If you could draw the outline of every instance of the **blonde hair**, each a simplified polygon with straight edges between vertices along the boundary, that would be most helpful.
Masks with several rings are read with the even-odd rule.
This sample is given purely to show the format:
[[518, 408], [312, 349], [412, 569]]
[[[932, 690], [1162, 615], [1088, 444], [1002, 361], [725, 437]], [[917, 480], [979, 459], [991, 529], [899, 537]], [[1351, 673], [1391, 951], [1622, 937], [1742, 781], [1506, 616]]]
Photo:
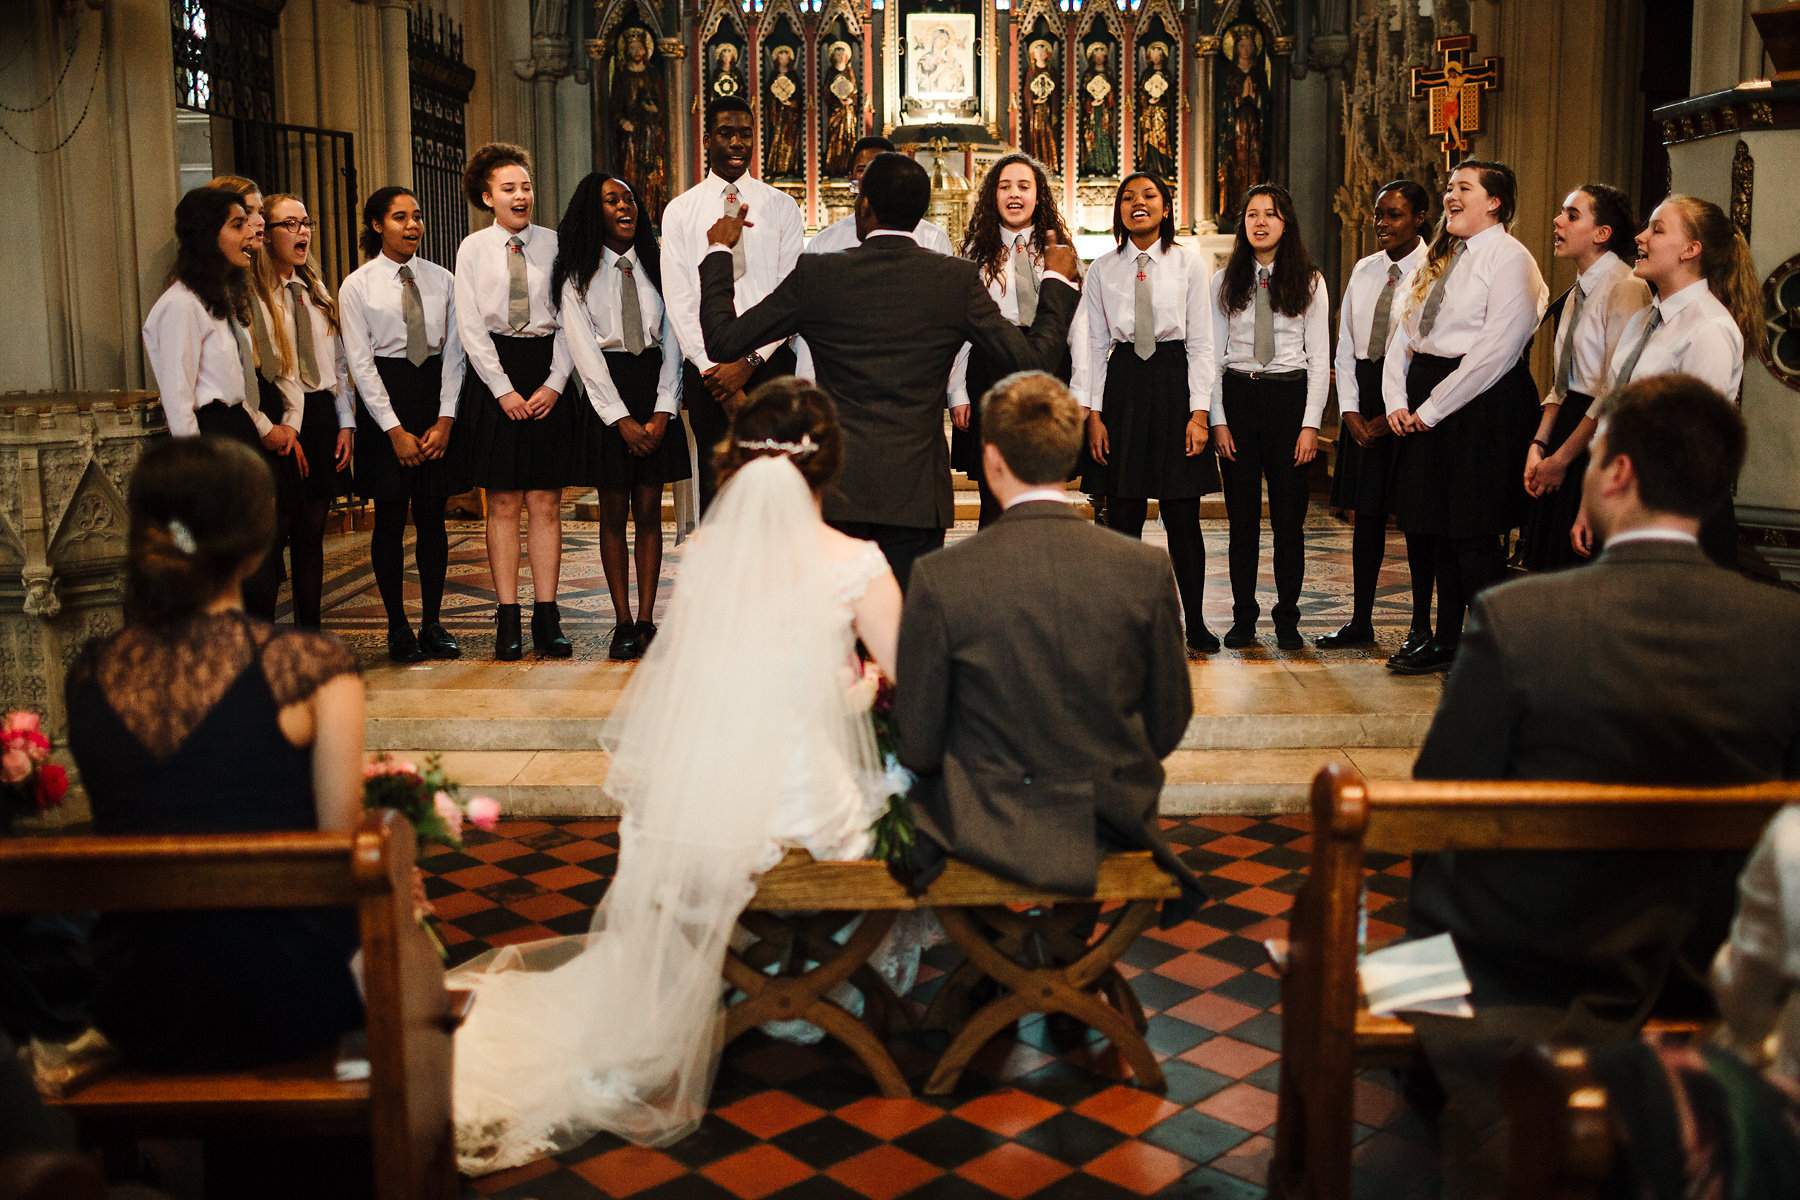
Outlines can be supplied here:
[[1748, 351], [1759, 354], [1766, 350], [1767, 338], [1762, 290], [1746, 240], [1718, 205], [1689, 195], [1673, 194], [1662, 201], [1678, 214], [1689, 236], [1701, 245], [1699, 264], [1702, 277], [1715, 297], [1727, 308], [1743, 335]]
[[[263, 246], [254, 258], [252, 270], [258, 292], [274, 317], [278, 297], [285, 306], [286, 291], [266, 233]], [[314, 269], [310, 260], [294, 266], [294, 278], [301, 281], [313, 303], [323, 311], [334, 334], [339, 328], [338, 308], [335, 301]], [[285, 322], [273, 319], [269, 332], [281, 363], [281, 369], [284, 374], [295, 370], [296, 351]], [[292, 201], [305, 210], [305, 203], [300, 197], [290, 194], [276, 194], [264, 197], [265, 229], [269, 223], [269, 215], [279, 203]]]

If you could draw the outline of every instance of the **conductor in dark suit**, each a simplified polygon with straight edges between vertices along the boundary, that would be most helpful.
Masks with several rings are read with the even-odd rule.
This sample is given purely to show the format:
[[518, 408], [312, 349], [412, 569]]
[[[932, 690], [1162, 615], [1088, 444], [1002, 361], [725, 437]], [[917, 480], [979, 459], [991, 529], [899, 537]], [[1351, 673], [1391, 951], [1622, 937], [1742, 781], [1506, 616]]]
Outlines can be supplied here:
[[[1734, 785], [1800, 776], [1800, 598], [1711, 564], [1696, 542], [1702, 517], [1726, 503], [1746, 450], [1743, 420], [1726, 398], [1693, 377], [1671, 375], [1632, 384], [1603, 408], [1583, 485], [1583, 505], [1605, 550], [1591, 566], [1497, 586], [1474, 600], [1459, 655], [1414, 772], [1421, 779], [1536, 779], [1631, 784]], [[1475, 1021], [1421, 1018], [1420, 1038], [1453, 1103], [1445, 1115], [1446, 1150], [1457, 1136], [1496, 1155], [1498, 1068], [1513, 1048], [1528, 1040], [1597, 1045], [1632, 1034], [1653, 1010], [1701, 1002], [1705, 968], [1728, 930], [1742, 854], [1500, 852], [1423, 855], [1414, 863], [1409, 932], [1451, 933], [1474, 988]], [[1486, 1186], [1458, 1186], [1446, 1175], [1446, 1194], [1487, 1194]]]
[[907, 156], [887, 152], [875, 158], [864, 172], [854, 214], [861, 245], [847, 251], [803, 256], [775, 291], [741, 315], [735, 312], [729, 249], [754, 211], [718, 221], [709, 233], [712, 247], [701, 262], [701, 321], [708, 357], [727, 362], [756, 346], [799, 332], [811, 349], [818, 384], [836, 401], [844, 434], [844, 466], [836, 491], [825, 498], [824, 518], [843, 533], [878, 542], [903, 588], [915, 557], [939, 547], [955, 515], [943, 421], [948, 381], [957, 351], [969, 341], [1012, 369], [1052, 366], [1061, 359], [1079, 294], [1072, 283], [1079, 265], [1072, 247], [1051, 242], [1035, 322], [1027, 331], [1006, 320], [980, 280], [975, 263], [923, 249], [912, 234], [928, 207], [931, 183], [923, 168]]
[[975, 537], [917, 562], [902, 617], [897, 662], [896, 720], [901, 762], [920, 777], [912, 795], [919, 832], [919, 883], [930, 882], [947, 854], [1030, 885], [1081, 894], [1096, 888], [1098, 864], [1108, 849], [1148, 849], [1183, 883], [1184, 902], [1164, 906], [1165, 925], [1191, 912], [1205, 896], [1200, 883], [1163, 840], [1157, 822], [1164, 758], [1179, 745], [1193, 708], [1178, 598], [1167, 554], [1080, 518], [1063, 491], [1083, 437], [1079, 405], [1065, 386], [1047, 374], [1031, 371], [1003, 379], [981, 401], [983, 468], [1004, 515]]

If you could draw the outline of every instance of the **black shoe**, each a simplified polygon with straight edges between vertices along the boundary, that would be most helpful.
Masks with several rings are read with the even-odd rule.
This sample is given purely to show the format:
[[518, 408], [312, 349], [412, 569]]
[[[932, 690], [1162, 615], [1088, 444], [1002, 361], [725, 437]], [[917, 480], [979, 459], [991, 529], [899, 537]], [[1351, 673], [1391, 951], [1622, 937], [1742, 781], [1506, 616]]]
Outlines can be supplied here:
[[636, 634], [637, 626], [631, 622], [621, 622], [615, 626], [609, 646], [608, 657], [611, 661], [628, 661], [638, 658], [643, 651]]
[[1408, 654], [1398, 654], [1387, 662], [1388, 669], [1399, 675], [1423, 675], [1446, 669], [1452, 664], [1456, 656], [1457, 645], [1445, 645], [1434, 638], [1418, 649]]
[[572, 656], [572, 646], [562, 632], [557, 604], [553, 601], [534, 603], [532, 622], [533, 650], [539, 656], [551, 658], [568, 658]]
[[397, 663], [408, 664], [421, 662], [425, 657], [410, 625], [390, 625], [387, 638], [387, 652], [390, 660]]
[[652, 621], [642, 620], [636, 623], [636, 641], [640, 657], [647, 652], [658, 633], [658, 628]]
[[1315, 646], [1321, 649], [1329, 650], [1374, 644], [1375, 640], [1371, 623], [1352, 620], [1334, 632], [1317, 637], [1314, 641]]
[[1233, 649], [1249, 648], [1257, 645], [1254, 621], [1235, 621], [1223, 638], [1223, 647]]
[[1304, 649], [1306, 643], [1298, 631], [1297, 624], [1288, 624], [1282, 623], [1275, 626], [1277, 648], [1288, 651]]
[[1430, 630], [1413, 627], [1408, 630], [1406, 637], [1398, 651], [1388, 660], [1390, 664], [1396, 659], [1416, 653], [1432, 640], [1433, 635]]
[[454, 639], [440, 623], [432, 622], [422, 627], [419, 637], [419, 645], [426, 656], [435, 659], [455, 659], [460, 657], [460, 648]]
[[1217, 652], [1221, 645], [1219, 638], [1203, 625], [1196, 630], [1189, 631], [1186, 637], [1186, 646], [1190, 658], [1205, 654]]
[[521, 659], [523, 655], [520, 606], [515, 603], [498, 605], [496, 613], [496, 631], [494, 656], [496, 660], [509, 662]]

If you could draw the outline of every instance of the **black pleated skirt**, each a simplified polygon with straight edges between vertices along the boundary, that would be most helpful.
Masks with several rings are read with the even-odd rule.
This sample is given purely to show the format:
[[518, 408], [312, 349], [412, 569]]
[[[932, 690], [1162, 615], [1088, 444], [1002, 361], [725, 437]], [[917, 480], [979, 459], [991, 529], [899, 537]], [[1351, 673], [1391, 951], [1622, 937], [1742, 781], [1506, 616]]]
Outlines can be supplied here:
[[[1524, 513], [1523, 465], [1537, 417], [1538, 399], [1528, 367], [1523, 358], [1493, 386], [1428, 430], [1399, 439], [1389, 500], [1399, 527], [1408, 534], [1457, 538], [1504, 534], [1520, 522]], [[1414, 412], [1427, 400], [1433, 388], [1457, 368], [1462, 359], [1420, 354], [1413, 357], [1407, 375], [1408, 407]]]
[[[1401, 439], [1390, 434], [1380, 438], [1366, 448], [1357, 443], [1346, 427], [1341, 427], [1336, 468], [1333, 481], [1332, 507], [1361, 515], [1386, 513], [1389, 508], [1389, 496], [1395, 460]], [[1383, 360], [1357, 359], [1354, 367], [1359, 394], [1358, 415], [1365, 419], [1386, 425], [1386, 410], [1381, 388]]]
[[[364, 498], [382, 500], [437, 499], [458, 495], [472, 489], [471, 438], [466, 422], [459, 418], [453, 425], [445, 456], [411, 468], [400, 464], [387, 433], [380, 428], [361, 403], [356, 411], [355, 491]], [[416, 367], [404, 357], [376, 357], [375, 365], [401, 428], [416, 437], [423, 437], [438, 420], [443, 356], [434, 354]]]
[[[616, 426], [606, 426], [589, 405], [583, 419], [589, 430], [586, 444], [588, 451], [584, 481], [598, 488], [624, 489], [636, 486], [660, 486], [692, 477], [692, 468], [684, 428], [677, 414], [672, 416], [658, 449], [646, 456], [633, 455]], [[662, 360], [661, 350], [650, 348], [636, 355], [621, 351], [606, 351], [603, 358], [632, 419], [647, 424], [654, 414]]]
[[336, 458], [337, 435], [340, 427], [333, 394], [323, 389], [305, 394], [302, 424], [299, 435], [299, 443], [308, 467], [307, 474], [300, 479], [301, 495], [314, 499], [335, 499], [349, 493], [352, 488], [351, 471], [338, 469]]
[[1087, 463], [1080, 489], [1090, 494], [1127, 499], [1189, 500], [1221, 489], [1218, 467], [1211, 445], [1197, 457], [1185, 454], [1185, 429], [1190, 419], [1187, 353], [1184, 341], [1161, 341], [1150, 359], [1139, 359], [1130, 343], [1115, 343], [1109, 355], [1101, 415], [1108, 434], [1109, 450], [1107, 464]]
[[[222, 424], [216, 431], [202, 423], [202, 432], [219, 432], [242, 441], [256, 449], [263, 455], [274, 476], [278, 507], [283, 513], [292, 512], [294, 504], [304, 495], [297, 459], [291, 454], [282, 455], [269, 451], [264, 447], [248, 410], [241, 406], [228, 406], [220, 402], [201, 409], [202, 414], [212, 409], [211, 419]], [[285, 399], [275, 385], [259, 376], [259, 409], [276, 424], [284, 423]]]
[[[506, 414], [472, 365], [466, 373], [458, 417], [471, 425], [472, 478], [474, 485], [497, 491], [550, 490], [576, 484], [583, 465], [581, 399], [567, 388], [547, 417], [514, 421]], [[554, 336], [522, 337], [489, 334], [510, 383], [525, 398], [548, 380], [553, 356]]]
[[[983, 481], [980, 433], [980, 411], [982, 398], [1001, 379], [1014, 372], [1001, 369], [979, 346], [971, 344], [965, 372], [966, 392], [971, 402], [970, 424], [968, 430], [952, 430], [950, 464], [953, 469], [963, 471], [971, 480]], [[1065, 353], [1057, 370], [1051, 373], [1067, 385], [1072, 372], [1069, 355]], [[1084, 448], [1078, 468], [1078, 474], [1093, 464], [1086, 462], [1085, 435]]]
[[[1527, 511], [1521, 529], [1521, 565], [1532, 571], [1554, 570], [1588, 561], [1575, 552], [1570, 541], [1570, 533], [1582, 499], [1582, 479], [1589, 461], [1589, 454], [1584, 450], [1570, 465], [1558, 490], [1528, 501]], [[1581, 393], [1570, 393], [1561, 406], [1548, 439], [1553, 451], [1559, 449], [1580, 424], [1593, 400]]]

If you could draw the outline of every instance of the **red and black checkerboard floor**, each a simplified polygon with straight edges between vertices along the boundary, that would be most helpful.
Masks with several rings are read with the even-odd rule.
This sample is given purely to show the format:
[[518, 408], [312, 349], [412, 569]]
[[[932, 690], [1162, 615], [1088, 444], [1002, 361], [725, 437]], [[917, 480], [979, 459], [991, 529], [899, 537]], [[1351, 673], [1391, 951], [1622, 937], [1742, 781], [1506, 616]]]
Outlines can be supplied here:
[[[1146, 934], [1121, 963], [1150, 1019], [1147, 1037], [1168, 1075], [1166, 1094], [1141, 1091], [1103, 1037], [1029, 1018], [981, 1052], [951, 1096], [882, 1100], [856, 1058], [831, 1040], [806, 1048], [751, 1033], [726, 1049], [706, 1121], [692, 1137], [662, 1151], [635, 1148], [607, 1134], [557, 1158], [467, 1182], [466, 1194], [521, 1200], [763, 1200], [973, 1200], [988, 1197], [1094, 1200], [1142, 1196], [1245, 1200], [1262, 1195], [1275, 1118], [1280, 1029], [1279, 989], [1261, 940], [1285, 934], [1285, 915], [1302, 880], [1309, 840], [1305, 817], [1219, 817], [1164, 821], [1169, 837], [1229, 895], [1184, 926]], [[490, 946], [585, 930], [617, 862], [616, 820], [507, 821], [496, 834], [471, 833], [462, 851], [441, 851], [427, 861], [428, 883], [454, 963]], [[1355, 1195], [1391, 1200], [1436, 1194], [1436, 1168], [1426, 1129], [1384, 1076], [1370, 1072], [1357, 1082]], [[1407, 863], [1370, 855], [1370, 939], [1379, 942], [1400, 933], [1390, 922], [1407, 890]], [[922, 1033], [891, 1044], [901, 1068], [920, 1081], [944, 1041]], [[947, 946], [928, 953], [911, 999], [926, 1002], [956, 955]]]

